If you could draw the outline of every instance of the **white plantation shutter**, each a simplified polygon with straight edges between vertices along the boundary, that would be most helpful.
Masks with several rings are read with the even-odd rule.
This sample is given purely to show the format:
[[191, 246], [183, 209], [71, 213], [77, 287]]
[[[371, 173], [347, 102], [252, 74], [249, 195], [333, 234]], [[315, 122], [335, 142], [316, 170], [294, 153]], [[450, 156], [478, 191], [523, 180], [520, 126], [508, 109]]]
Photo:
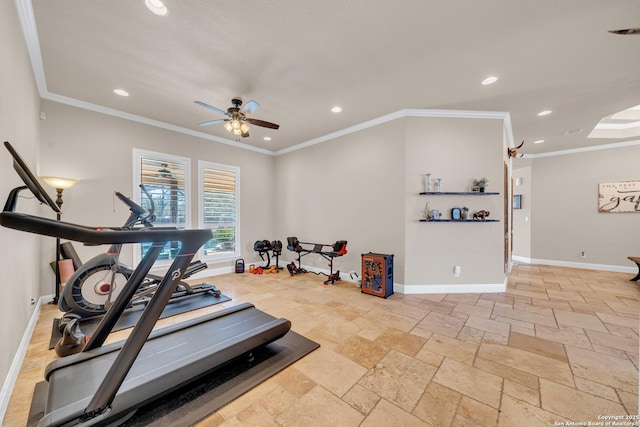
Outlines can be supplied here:
[[[136, 200], [148, 211], [151, 207], [151, 203], [148, 197], [138, 188], [139, 184], [143, 185], [153, 200], [156, 218], [153, 225], [164, 227], [189, 228], [190, 224], [189, 211], [189, 193], [190, 159], [166, 154], [134, 149], [134, 192]], [[171, 261], [176, 255], [180, 248], [179, 242], [168, 242], [160, 256], [159, 261]], [[134, 260], [137, 264], [148, 248], [149, 244], [142, 243], [139, 251], [135, 251]]]
[[200, 161], [199, 165], [200, 205], [200, 227], [212, 229], [213, 238], [203, 246], [204, 258], [219, 258], [235, 256], [239, 255], [239, 229], [238, 225], [239, 209], [239, 168], [223, 165]]
[[[174, 161], [169, 161], [164, 159], [141, 157], [141, 182], [150, 194], [155, 205], [156, 220], [156, 224], [175, 226], [180, 228], [184, 228], [186, 223], [185, 186], [185, 165]], [[142, 206], [146, 209], [150, 209], [150, 203], [147, 197], [143, 194], [142, 199]]]

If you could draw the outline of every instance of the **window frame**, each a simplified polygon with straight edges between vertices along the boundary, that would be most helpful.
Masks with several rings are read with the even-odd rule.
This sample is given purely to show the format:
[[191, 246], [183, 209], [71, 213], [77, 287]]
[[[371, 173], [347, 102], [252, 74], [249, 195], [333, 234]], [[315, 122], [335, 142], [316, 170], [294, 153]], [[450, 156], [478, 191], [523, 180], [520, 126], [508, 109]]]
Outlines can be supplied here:
[[[178, 227], [187, 229], [191, 228], [191, 158], [164, 153], [141, 149], [133, 148], [133, 180], [132, 178], [133, 185], [132, 198], [136, 203], [141, 204], [141, 196], [142, 192], [139, 186], [142, 180], [141, 160], [144, 158], [150, 158], [161, 161], [166, 160], [169, 162], [182, 164], [184, 168], [184, 212], [185, 222], [174, 224]], [[141, 244], [136, 243], [133, 249], [133, 261], [134, 265], [138, 265], [142, 258], [141, 249]], [[161, 267], [168, 266], [173, 262], [173, 259], [166, 260], [157, 260], [153, 267]], [[173, 224], [162, 224], [162, 226], [173, 226]]]
[[235, 222], [226, 224], [235, 225], [235, 233], [234, 252], [225, 252], [209, 255], [205, 254], [204, 245], [199, 249], [199, 257], [204, 261], [220, 262], [235, 259], [241, 256], [240, 237], [241, 232], [240, 228], [241, 208], [240, 196], [241, 182], [240, 167], [201, 160], [198, 160], [198, 220], [199, 228], [208, 229], [213, 229], [210, 224], [205, 224], [204, 219], [204, 169], [213, 169], [235, 173]]

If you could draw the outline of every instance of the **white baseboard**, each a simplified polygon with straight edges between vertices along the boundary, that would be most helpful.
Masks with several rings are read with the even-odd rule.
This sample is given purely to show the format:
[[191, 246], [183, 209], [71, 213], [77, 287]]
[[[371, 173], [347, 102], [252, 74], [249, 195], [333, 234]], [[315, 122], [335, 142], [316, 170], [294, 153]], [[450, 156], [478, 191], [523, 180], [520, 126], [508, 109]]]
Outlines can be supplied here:
[[[507, 280], [505, 279], [504, 283], [484, 284], [435, 284], [407, 285], [398, 283], [394, 283], [393, 288], [395, 293], [410, 294], [429, 294], [452, 293], [498, 293], [505, 292], [507, 288]], [[561, 261], [528, 258], [514, 255], [510, 264], [509, 269], [510, 271], [514, 263], [536, 264], [574, 268], [617, 272], [630, 273], [637, 273], [636, 267]], [[210, 268], [193, 275], [189, 279], [196, 279], [231, 273], [235, 271], [235, 266], [225, 266], [227, 267]], [[321, 268], [304, 264], [300, 266], [307, 271], [327, 275], [330, 273], [328, 269]], [[349, 273], [341, 272], [340, 275], [341, 280], [356, 283], [356, 281], [350, 277]], [[297, 262], [280, 258], [278, 265], [286, 269], [286, 265], [292, 262], [297, 263]], [[248, 265], [245, 265], [245, 271], [248, 271]]]
[[23, 333], [23, 336], [14, 357], [7, 375], [0, 391], [0, 425], [4, 419], [11, 395], [16, 382], [27, 351], [28, 346], [40, 314], [42, 305], [46, 304], [54, 298], [54, 295], [40, 296], [37, 304]]
[[592, 270], [609, 271], [613, 272], [632, 273], [636, 273], [638, 268], [631, 266], [622, 266], [602, 264], [575, 262], [552, 260], [539, 259], [516, 256], [514, 255], [512, 258], [514, 262], [529, 264], [536, 264], [554, 266]]
[[507, 282], [506, 278], [504, 283], [488, 284], [441, 284], [407, 285], [394, 283], [394, 292], [406, 294], [433, 294], [456, 293], [501, 293], [506, 291], [507, 286]]
[[[419, 285], [407, 285], [394, 282], [393, 287], [394, 293], [411, 294], [428, 294], [451, 293], [496, 293], [505, 292], [507, 287], [507, 281], [506, 277], [504, 283], [490, 284], [441, 284]], [[302, 267], [308, 271], [329, 275], [329, 270], [312, 266], [302, 265]], [[349, 273], [340, 272], [340, 280], [352, 282], [357, 285], [356, 279], [350, 277]]]
[[201, 279], [207, 277], [221, 275], [230, 273], [235, 272], [235, 266], [224, 266], [226, 267], [209, 268], [194, 274], [188, 277], [189, 282], [194, 279]]

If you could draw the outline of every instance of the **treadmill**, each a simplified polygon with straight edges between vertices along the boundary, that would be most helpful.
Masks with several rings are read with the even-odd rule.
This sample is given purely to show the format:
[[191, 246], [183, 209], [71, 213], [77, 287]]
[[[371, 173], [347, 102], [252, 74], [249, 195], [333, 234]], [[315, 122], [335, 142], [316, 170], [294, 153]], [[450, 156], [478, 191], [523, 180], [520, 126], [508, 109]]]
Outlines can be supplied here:
[[[151, 332], [197, 250], [213, 236], [210, 230], [181, 230], [155, 227], [144, 231], [105, 227], [91, 227], [15, 212], [19, 193], [28, 188], [39, 201], [59, 212], [58, 208], [9, 142], [3, 142], [13, 158], [13, 167], [26, 185], [12, 189], [0, 217], [0, 225], [17, 230], [76, 241], [91, 245], [151, 242], [151, 246], [111, 307], [104, 316], [94, 334], [81, 352], [50, 363], [45, 370], [44, 414], [37, 426], [114, 426], [124, 423], [141, 407], [209, 373], [233, 359], [282, 337], [289, 331], [291, 324], [287, 319], [278, 319], [255, 308], [252, 304], [246, 303]], [[181, 249], [131, 333], [125, 341], [103, 345], [118, 319], [168, 241], [181, 241]]]

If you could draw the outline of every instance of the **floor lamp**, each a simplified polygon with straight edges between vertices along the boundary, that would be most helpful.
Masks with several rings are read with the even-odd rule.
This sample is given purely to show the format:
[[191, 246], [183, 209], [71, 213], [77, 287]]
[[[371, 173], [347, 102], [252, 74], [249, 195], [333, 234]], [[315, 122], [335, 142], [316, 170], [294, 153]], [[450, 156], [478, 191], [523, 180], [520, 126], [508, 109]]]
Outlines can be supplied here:
[[[57, 198], [55, 202], [60, 210], [63, 203], [63, 191], [71, 187], [78, 182], [77, 180], [50, 176], [42, 176], [41, 179], [45, 181], [48, 185], [56, 190]], [[61, 259], [61, 247], [60, 238], [56, 238], [56, 244], [55, 267], [54, 269], [55, 273], [55, 294], [54, 299], [49, 303], [53, 304], [57, 304], [59, 299], [61, 283], [59, 262]], [[59, 211], [56, 218], [59, 222], [61, 219], [61, 212]]]

